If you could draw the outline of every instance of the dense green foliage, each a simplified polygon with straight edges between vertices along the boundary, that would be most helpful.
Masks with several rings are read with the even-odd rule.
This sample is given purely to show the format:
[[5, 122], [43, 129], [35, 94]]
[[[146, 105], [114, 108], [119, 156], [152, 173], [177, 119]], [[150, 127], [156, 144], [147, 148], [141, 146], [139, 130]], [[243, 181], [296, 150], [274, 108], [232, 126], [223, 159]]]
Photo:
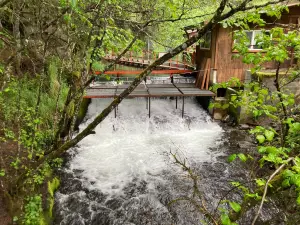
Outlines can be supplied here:
[[[249, 198], [260, 202], [260, 207], [252, 223], [253, 225], [256, 221], [267, 198], [268, 190], [277, 196], [283, 195], [283, 193], [286, 189], [290, 189], [290, 193], [295, 193], [297, 197], [294, 199], [295, 203], [289, 204], [297, 209], [296, 203], [300, 206], [300, 157], [299, 153], [300, 127], [299, 104], [295, 104], [295, 95], [285, 86], [299, 77], [299, 68], [296, 66], [280, 71], [281, 64], [290, 59], [292, 51], [295, 60], [299, 60], [300, 40], [298, 31], [293, 31], [286, 32], [281, 28], [275, 28], [263, 33], [257, 37], [256, 42], [263, 50], [257, 53], [252, 53], [248, 51], [249, 40], [244, 31], [236, 31], [235, 34], [237, 41], [234, 47], [239, 53], [245, 63], [254, 65], [252, 72], [258, 80], [243, 85], [235, 79], [226, 83], [216, 85], [213, 90], [222, 87], [228, 87], [237, 86], [241, 88], [231, 95], [229, 103], [221, 107], [226, 108], [230, 107], [239, 108], [243, 108], [246, 113], [256, 120], [269, 122], [264, 125], [256, 127], [250, 130], [250, 134], [254, 135], [257, 141], [257, 152], [250, 155], [246, 155], [242, 153], [230, 155], [227, 161], [231, 162], [238, 158], [244, 162], [253, 161], [254, 164], [258, 164], [260, 168], [276, 168], [261, 176], [252, 176], [253, 184], [243, 185], [239, 182], [232, 183], [233, 186], [238, 188], [244, 197], [242, 202], [238, 203], [230, 204], [233, 212], [222, 209], [222, 224], [226, 225], [233, 224], [231, 219], [235, 220], [237, 218], [232, 214], [239, 214], [240, 209], [245, 213], [249, 208], [250, 202]], [[273, 73], [275, 90], [271, 91], [269, 87], [264, 85], [263, 77], [255, 75], [257, 73], [263, 69], [266, 62], [275, 62], [277, 69]], [[287, 214], [287, 223], [290, 218]], [[225, 200], [224, 204], [228, 204]]]
[[[204, 33], [221, 21], [226, 27], [236, 23], [241, 27], [241, 22], [261, 22], [257, 7], [253, 7], [256, 1], [214, 1], [156, 0], [152, 1], [144, 0], [63, 0], [57, 1], [13, 0], [1, 2], [0, 15], [0, 46], [1, 50], [0, 65], [0, 145], [8, 149], [0, 160], [0, 174], [3, 190], [10, 198], [12, 206], [11, 213], [18, 216], [18, 223], [33, 224], [44, 223], [42, 201], [46, 196], [40, 194], [43, 184], [52, 178], [53, 168], [59, 167], [63, 161], [58, 157], [85, 137], [127, 96], [155, 66], [149, 67], [135, 80], [130, 88], [126, 90], [122, 98], [116, 99], [85, 130], [72, 139], [76, 126], [76, 122], [85, 89], [94, 79], [93, 73], [96, 69], [104, 74], [113, 64], [103, 63], [102, 59], [107, 54], [113, 52], [120, 56], [131, 50], [139, 54], [149, 41], [153, 50], [170, 52], [154, 63], [158, 65], [173, 57], [199, 41]], [[53, 194], [60, 184], [55, 178], [48, 184], [49, 196], [49, 215], [52, 216]], [[199, 35], [186, 41], [184, 29], [188, 24], [199, 29]], [[286, 136], [286, 143], [290, 146], [298, 144], [294, 131]], [[259, 116], [267, 110], [274, 116], [279, 116], [263, 106], [253, 104]], [[286, 117], [282, 122], [297, 132], [297, 123]], [[278, 134], [269, 129], [260, 135], [266, 135], [265, 139], [270, 141], [274, 132], [274, 138]], [[234, 211], [239, 212], [240, 208], [236, 202], [227, 201]], [[291, 173], [286, 178], [292, 186], [295, 182], [289, 181], [298, 170], [290, 168]], [[251, 55], [244, 62], [255, 62], [258, 70], [260, 65]], [[226, 212], [221, 212], [221, 219], [225, 225], [228, 220]], [[254, 93], [261, 93], [254, 102], [258, 101], [265, 92], [258, 88]], [[280, 94], [284, 100], [291, 104], [291, 97]], [[281, 164], [287, 159], [283, 153], [278, 154], [282, 159]], [[267, 60], [279, 60], [271, 54]], [[258, 4], [281, 2], [275, 1], [258, 2]], [[238, 153], [239, 158], [244, 161], [246, 156]], [[249, 20], [240, 20], [245, 14]], [[244, 53], [240, 44], [240, 54]], [[231, 104], [239, 104], [236, 100]], [[280, 149], [286, 154], [286, 149]], [[271, 9], [277, 13], [280, 11]], [[258, 140], [264, 139], [259, 136]]]

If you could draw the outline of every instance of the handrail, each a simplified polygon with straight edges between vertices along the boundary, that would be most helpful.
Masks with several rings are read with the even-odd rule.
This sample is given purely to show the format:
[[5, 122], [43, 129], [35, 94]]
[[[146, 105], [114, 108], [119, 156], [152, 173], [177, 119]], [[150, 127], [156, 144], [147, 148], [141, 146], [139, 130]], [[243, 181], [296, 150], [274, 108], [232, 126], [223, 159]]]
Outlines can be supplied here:
[[[129, 51], [122, 57], [121, 57], [120, 61], [125, 61], [134, 63], [137, 62], [143, 64], [150, 64], [163, 54], [165, 54], [165, 52], [159, 52], [143, 50], [143, 51], [139, 52]], [[180, 54], [177, 55], [170, 59], [162, 65], [167, 65], [171, 67], [178, 67], [186, 69], [194, 66], [190, 61], [189, 63], [187, 59], [187, 55], [191, 55], [188, 57], [192, 57], [191, 61], [194, 62], [196, 61], [193, 58], [195, 55], [187, 51], [185, 51]], [[103, 58], [111, 60], [117, 58], [116, 54], [112, 51]]]

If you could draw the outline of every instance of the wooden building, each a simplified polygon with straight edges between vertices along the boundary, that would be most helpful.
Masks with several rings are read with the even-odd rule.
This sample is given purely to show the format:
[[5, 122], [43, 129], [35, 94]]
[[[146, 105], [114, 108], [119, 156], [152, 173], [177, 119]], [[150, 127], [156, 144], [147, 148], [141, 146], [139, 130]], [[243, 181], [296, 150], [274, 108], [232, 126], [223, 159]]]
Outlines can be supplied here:
[[[238, 28], [229, 27], [225, 28], [219, 24], [212, 30], [204, 35], [204, 42], [200, 43], [196, 48], [196, 60], [197, 70], [201, 71], [199, 74], [200, 76], [204, 74], [205, 70], [210, 70], [210, 79], [211, 83], [218, 83], [228, 81], [232, 77], [236, 77], [243, 81], [244, 81], [246, 72], [251, 66], [243, 63], [241, 58], [235, 58], [234, 55], [238, 53], [233, 50], [234, 39], [233, 38], [233, 31]], [[280, 19], [263, 15], [261, 16], [267, 21], [267, 26], [262, 28], [266, 30], [279, 25], [277, 24], [294, 24], [299, 25], [300, 15], [300, 8], [299, 3], [288, 5], [289, 9], [289, 12], [283, 12]], [[253, 27], [252, 30], [246, 31], [248, 36], [251, 40], [251, 44], [249, 47], [249, 52], [257, 52], [261, 51], [258, 46], [255, 45], [255, 36], [261, 32], [259, 27]], [[275, 69], [275, 63], [268, 63], [263, 66], [267, 69]], [[190, 28], [185, 29], [190, 36], [197, 32], [197, 31]], [[292, 62], [287, 62], [284, 62], [286, 66]]]

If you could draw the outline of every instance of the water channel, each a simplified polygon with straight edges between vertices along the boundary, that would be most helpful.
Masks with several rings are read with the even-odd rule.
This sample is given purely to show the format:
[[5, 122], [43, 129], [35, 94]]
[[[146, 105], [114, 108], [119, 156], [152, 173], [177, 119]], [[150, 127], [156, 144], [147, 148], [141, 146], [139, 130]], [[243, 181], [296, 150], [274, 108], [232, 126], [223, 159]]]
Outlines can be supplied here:
[[[56, 195], [57, 207], [57, 224], [190, 224], [198, 224], [199, 218], [192, 213], [188, 213], [179, 207], [169, 207], [168, 203], [192, 190], [192, 183], [175, 163], [169, 152], [178, 154], [181, 158], [186, 158], [189, 164], [198, 169], [205, 163], [215, 163], [218, 156], [224, 154], [217, 149], [222, 143], [223, 130], [217, 123], [212, 121], [209, 115], [202, 109], [195, 99], [190, 98], [185, 101], [186, 111], [185, 117], [181, 119], [181, 109], [175, 109], [175, 100], [169, 99], [153, 99], [151, 108], [152, 114], [149, 119], [145, 99], [125, 99], [118, 108], [118, 115], [115, 119], [113, 113], [96, 128], [96, 133], [87, 137], [74, 149], [69, 152], [70, 160], [62, 171], [62, 186]], [[100, 99], [95, 99], [89, 107], [86, 122], [81, 125], [81, 130], [112, 100]]]

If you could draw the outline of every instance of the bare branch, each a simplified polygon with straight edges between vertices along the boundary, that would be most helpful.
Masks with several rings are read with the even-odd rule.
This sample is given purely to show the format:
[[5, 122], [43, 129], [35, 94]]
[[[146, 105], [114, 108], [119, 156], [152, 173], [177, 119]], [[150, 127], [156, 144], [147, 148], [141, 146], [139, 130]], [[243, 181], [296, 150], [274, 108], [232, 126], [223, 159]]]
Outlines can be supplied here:
[[265, 185], [264, 191], [260, 205], [258, 210], [253, 220], [251, 225], [255, 225], [256, 220], [257, 220], [259, 215], [261, 211], [266, 198], [266, 196], [269, 184], [275, 176], [277, 174], [291, 161], [295, 158], [292, 157], [286, 160], [286, 164], [283, 164], [272, 174], [271, 175], [267, 181]]

